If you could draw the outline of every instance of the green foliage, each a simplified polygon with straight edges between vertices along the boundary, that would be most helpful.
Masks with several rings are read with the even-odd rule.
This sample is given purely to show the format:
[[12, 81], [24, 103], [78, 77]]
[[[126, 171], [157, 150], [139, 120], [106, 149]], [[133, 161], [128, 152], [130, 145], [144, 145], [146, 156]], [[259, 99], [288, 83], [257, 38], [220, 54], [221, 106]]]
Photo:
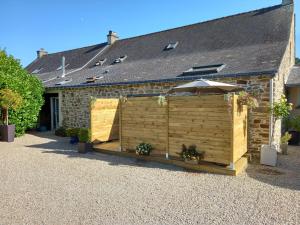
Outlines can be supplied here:
[[253, 109], [258, 107], [259, 105], [257, 99], [252, 95], [247, 92], [243, 91], [239, 93], [238, 100], [237, 100], [239, 105], [241, 106], [243, 105], [247, 105], [249, 109]]
[[183, 144], [182, 146], [182, 150], [179, 154], [182, 159], [185, 160], [191, 160], [196, 159], [197, 161], [201, 161], [199, 160], [203, 159], [204, 155], [204, 151], [200, 152], [201, 151], [197, 151], [197, 149], [196, 145], [190, 145], [187, 149], [186, 145]]
[[16, 92], [6, 88], [0, 90], [0, 107], [4, 109], [12, 109], [16, 110], [21, 106], [22, 102], [22, 97]]
[[287, 144], [288, 142], [292, 137], [292, 135], [287, 132], [285, 132], [285, 133], [281, 138], [281, 144]]
[[11, 55], [7, 55], [5, 51], [0, 50], [0, 89], [8, 88], [13, 91], [18, 93], [23, 99], [21, 107], [15, 110], [9, 108], [10, 122], [11, 123], [16, 125], [16, 135], [19, 136], [24, 134], [25, 130], [29, 128], [34, 128], [38, 119], [39, 112], [44, 102], [43, 97], [44, 88], [40, 80], [23, 69], [19, 61], [12, 56]]
[[61, 127], [55, 130], [55, 135], [58, 136], [62, 137], [66, 137], [67, 135], [66, 129], [63, 127]]
[[166, 97], [161, 95], [159, 96], [158, 97], [158, 104], [161, 106], [165, 106], [167, 103]]
[[8, 110], [11, 109], [16, 110], [21, 107], [22, 101], [22, 97], [16, 92], [6, 88], [2, 89], [0, 89], [0, 107], [2, 110], [3, 117], [3, 121], [5, 121], [5, 124], [8, 125], [9, 123], [9, 119]]
[[287, 130], [291, 130], [295, 131], [300, 132], [300, 116], [291, 116], [286, 118], [285, 117], [284, 124], [284, 125]]
[[86, 143], [90, 142], [91, 137], [90, 130], [86, 128], [81, 128], [80, 130], [79, 128], [78, 139], [79, 137], [79, 142], [83, 142]]
[[136, 153], [140, 155], [150, 155], [150, 153], [153, 148], [151, 145], [152, 144], [144, 143], [139, 143], [141, 144], [137, 145], [136, 149]]
[[270, 110], [273, 115], [275, 120], [282, 119], [282, 118], [286, 118], [288, 117], [290, 112], [292, 109], [292, 104], [287, 102], [285, 95], [282, 95], [279, 101], [274, 103]]
[[81, 128], [67, 128], [66, 131], [66, 136], [69, 137], [78, 137], [78, 136], [80, 129]]
[[295, 64], [298, 65], [300, 64], [300, 59], [296, 57], [295, 60]]

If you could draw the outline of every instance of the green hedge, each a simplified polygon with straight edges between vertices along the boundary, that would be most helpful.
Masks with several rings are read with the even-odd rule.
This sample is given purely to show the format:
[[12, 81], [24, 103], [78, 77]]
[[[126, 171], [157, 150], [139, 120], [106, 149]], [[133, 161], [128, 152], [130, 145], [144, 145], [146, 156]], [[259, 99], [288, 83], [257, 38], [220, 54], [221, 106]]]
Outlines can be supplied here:
[[44, 89], [42, 84], [40, 80], [23, 69], [19, 61], [12, 56], [7, 54], [4, 50], [0, 50], [0, 89], [4, 88], [8, 88], [19, 93], [23, 99], [22, 106], [17, 110], [9, 110], [9, 124], [16, 124], [16, 136], [19, 136], [25, 133], [26, 129], [35, 127], [37, 122], [39, 113], [42, 106], [44, 102], [43, 97]]

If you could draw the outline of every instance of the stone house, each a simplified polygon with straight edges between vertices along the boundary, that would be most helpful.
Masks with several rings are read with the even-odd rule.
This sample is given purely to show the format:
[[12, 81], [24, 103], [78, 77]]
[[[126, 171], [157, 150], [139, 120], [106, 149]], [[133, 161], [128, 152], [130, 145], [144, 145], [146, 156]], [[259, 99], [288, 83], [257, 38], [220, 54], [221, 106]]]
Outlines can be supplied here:
[[[46, 102], [41, 113], [40, 124], [52, 129], [62, 126], [71, 127], [89, 127], [89, 103], [91, 97], [102, 97], [106, 98], [135, 95], [156, 95], [167, 92], [171, 87], [201, 78], [241, 85], [248, 91], [258, 94], [260, 103], [258, 108], [249, 113], [249, 151], [255, 156], [259, 152], [261, 145], [269, 143], [271, 128], [270, 123], [271, 119], [268, 112], [269, 105], [278, 99], [285, 91], [285, 84], [295, 63], [295, 37], [294, 4], [293, 0], [283, 0], [282, 4], [270, 7], [217, 19], [126, 39], [119, 39], [115, 32], [110, 31], [107, 36], [107, 42], [87, 47], [49, 54], [42, 48], [37, 53], [37, 59], [27, 66], [27, 70], [41, 79], [46, 88], [45, 98]], [[281, 125], [280, 120], [275, 127], [275, 135], [277, 142], [281, 134]]]

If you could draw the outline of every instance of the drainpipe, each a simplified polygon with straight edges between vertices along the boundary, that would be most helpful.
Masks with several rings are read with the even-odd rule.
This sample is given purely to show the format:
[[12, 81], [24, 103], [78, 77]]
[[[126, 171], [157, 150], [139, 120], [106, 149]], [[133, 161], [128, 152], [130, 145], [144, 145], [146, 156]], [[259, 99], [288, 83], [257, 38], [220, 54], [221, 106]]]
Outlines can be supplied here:
[[[269, 125], [270, 123], [269, 130], [269, 144], [271, 147], [272, 143], [272, 133], [274, 129], [274, 125], [276, 124], [273, 124], [273, 116], [274, 115], [270, 114]], [[270, 81], [270, 105], [273, 106], [274, 90], [274, 79], [273, 77]]]

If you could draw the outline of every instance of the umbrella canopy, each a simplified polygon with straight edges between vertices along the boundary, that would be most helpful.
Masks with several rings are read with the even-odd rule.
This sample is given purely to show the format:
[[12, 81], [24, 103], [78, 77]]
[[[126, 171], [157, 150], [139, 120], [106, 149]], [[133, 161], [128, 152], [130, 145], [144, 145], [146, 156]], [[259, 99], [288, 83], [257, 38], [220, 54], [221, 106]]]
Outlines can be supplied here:
[[198, 93], [196, 92], [205, 93], [223, 93], [239, 91], [245, 90], [244, 89], [238, 86], [219, 82], [212, 81], [201, 79], [182, 85], [173, 88], [167, 93], [184, 92], [191, 92]]

